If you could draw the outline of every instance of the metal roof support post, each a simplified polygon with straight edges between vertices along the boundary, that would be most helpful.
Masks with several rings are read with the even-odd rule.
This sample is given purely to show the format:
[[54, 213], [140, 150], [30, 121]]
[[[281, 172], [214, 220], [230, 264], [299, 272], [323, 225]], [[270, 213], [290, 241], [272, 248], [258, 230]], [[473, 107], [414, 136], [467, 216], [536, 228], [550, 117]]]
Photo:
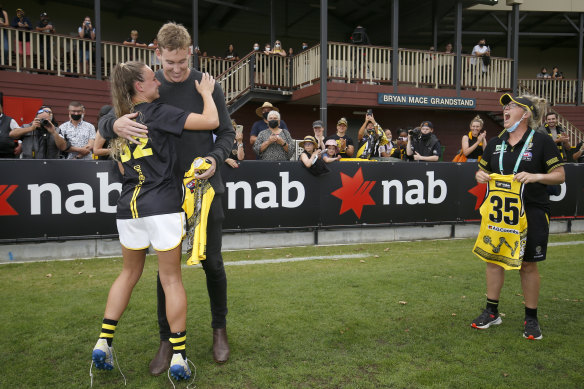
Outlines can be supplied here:
[[462, 37], [462, 13], [463, 7], [462, 0], [458, 0], [456, 6], [456, 16], [455, 39], [456, 43], [455, 44], [456, 53], [455, 62], [455, 77], [456, 93], [459, 98], [461, 94], [461, 81], [462, 59], [461, 55]]
[[518, 91], [518, 62], [519, 40], [519, 4], [513, 4], [512, 9], [513, 18], [512, 39], [512, 57], [513, 61], [512, 66], [512, 92], [517, 95]]
[[511, 58], [512, 44], [512, 35], [511, 33], [513, 29], [512, 22], [512, 12], [508, 12], [507, 17], [507, 43], [506, 56], [507, 58]]
[[275, 36], [275, 28], [276, 24], [275, 19], [276, 14], [275, 7], [275, 0], [270, 0], [270, 40], [271, 50], [274, 50], [274, 43], [276, 39]]
[[96, 76], [96, 80], [102, 80], [102, 59], [101, 36], [101, 21], [100, 0], [94, 0], [95, 17], [96, 43], [96, 54], [94, 60], [95, 60]]
[[196, 70], [200, 70], [199, 67], [199, 60], [197, 50], [199, 46], [199, 35], [198, 12], [198, 0], [192, 0], [192, 33], [193, 55], [193, 66]]
[[327, 42], [328, 38], [327, 34], [328, 26], [328, 0], [321, 0], [320, 5], [320, 47], [320, 120], [323, 121], [324, 136], [327, 136], [327, 115], [328, 111], [327, 100], [327, 87], [328, 73], [327, 68], [328, 46]]
[[582, 88], [583, 80], [583, 74], [582, 70], [583, 64], [584, 37], [584, 13], [579, 13], [579, 28], [578, 37], [579, 35], [578, 44], [578, 59], [577, 78], [578, 78], [576, 91], [577, 93], [577, 97], [576, 101], [578, 106], [582, 106], [582, 96], [583, 92]]
[[392, 82], [394, 93], [398, 93], [398, 81], [399, 53], [398, 49], [399, 27], [399, 0], [392, 0], [392, 55], [391, 59], [392, 67]]

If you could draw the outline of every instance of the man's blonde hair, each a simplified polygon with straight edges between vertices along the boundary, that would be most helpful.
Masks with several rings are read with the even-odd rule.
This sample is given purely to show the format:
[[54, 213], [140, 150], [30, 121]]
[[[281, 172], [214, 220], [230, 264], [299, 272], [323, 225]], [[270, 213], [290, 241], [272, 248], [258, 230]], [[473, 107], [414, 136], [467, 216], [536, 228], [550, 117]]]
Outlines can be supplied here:
[[191, 42], [191, 37], [187, 30], [183, 25], [172, 22], [168, 22], [161, 27], [157, 35], [158, 46], [160, 50], [161, 49], [172, 51], [180, 49], [186, 49], [190, 46]]

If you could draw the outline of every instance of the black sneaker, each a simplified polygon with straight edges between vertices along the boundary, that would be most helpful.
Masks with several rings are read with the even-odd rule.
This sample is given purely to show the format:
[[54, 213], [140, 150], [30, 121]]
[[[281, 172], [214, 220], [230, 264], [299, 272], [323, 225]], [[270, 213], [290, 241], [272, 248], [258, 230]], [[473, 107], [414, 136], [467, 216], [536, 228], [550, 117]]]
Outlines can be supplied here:
[[524, 323], [524, 330], [523, 337], [528, 339], [531, 340], [539, 340], [543, 338], [538, 322], [538, 320], [534, 318], [528, 317], [526, 319]]
[[498, 313], [494, 313], [488, 309], [486, 309], [471, 323], [471, 327], [478, 329], [486, 329], [493, 325], [498, 325], [502, 323], [502, 320]]

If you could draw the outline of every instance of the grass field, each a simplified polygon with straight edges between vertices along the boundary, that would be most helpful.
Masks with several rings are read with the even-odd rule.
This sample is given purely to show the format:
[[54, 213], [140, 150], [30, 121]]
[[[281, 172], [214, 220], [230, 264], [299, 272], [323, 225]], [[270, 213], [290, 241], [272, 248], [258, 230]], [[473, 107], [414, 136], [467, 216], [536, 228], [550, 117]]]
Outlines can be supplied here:
[[[547, 261], [540, 265], [542, 280], [539, 313], [544, 339], [530, 342], [522, 337], [524, 311], [518, 272], [508, 272], [500, 304], [504, 324], [484, 331], [472, 330], [469, 325], [485, 305], [484, 264], [471, 253], [473, 239], [372, 244], [353, 246], [313, 247], [229, 252], [224, 254], [225, 262], [233, 261], [330, 255], [334, 258], [299, 262], [227, 267], [229, 304], [228, 331], [231, 347], [231, 360], [221, 367], [212, 363], [210, 317], [204, 274], [201, 268], [185, 268], [183, 273], [189, 301], [187, 353], [197, 367], [197, 388], [461, 388], [573, 388], [584, 387], [584, 255], [584, 243], [550, 246]], [[89, 387], [90, 354], [98, 335], [108, 290], [121, 267], [121, 258], [0, 265], [0, 388], [66, 388]], [[117, 329], [114, 345], [130, 388], [171, 388], [166, 376], [150, 377], [147, 367], [158, 346], [155, 301], [156, 258], [148, 258], [144, 274]], [[115, 371], [95, 373], [94, 388], [124, 387], [121, 376]], [[584, 234], [552, 235], [550, 242], [584, 242]], [[361, 254], [362, 258], [338, 259], [340, 254]]]

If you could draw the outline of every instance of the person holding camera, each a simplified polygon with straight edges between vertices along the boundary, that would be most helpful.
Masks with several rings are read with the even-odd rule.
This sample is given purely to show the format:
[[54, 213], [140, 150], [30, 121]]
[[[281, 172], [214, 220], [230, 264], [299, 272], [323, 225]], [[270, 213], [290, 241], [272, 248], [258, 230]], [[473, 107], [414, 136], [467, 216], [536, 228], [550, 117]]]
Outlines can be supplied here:
[[408, 133], [407, 154], [409, 157], [416, 161], [426, 161], [428, 162], [439, 161], [441, 154], [441, 146], [439, 140], [433, 133], [433, 124], [427, 120], [421, 123], [420, 128], [416, 128]]
[[73, 101], [68, 106], [70, 121], [66, 122], [61, 125], [61, 132], [64, 138], [70, 141], [71, 146], [67, 151], [69, 152], [67, 159], [84, 159], [88, 160], [93, 159], [93, 147], [96, 135], [95, 127], [91, 124], [83, 120], [85, 109], [81, 102]]
[[[358, 134], [359, 147], [357, 153], [357, 158], [368, 159], [371, 157], [389, 157], [390, 153], [385, 151], [385, 147], [389, 142], [382, 128], [375, 120], [371, 109], [368, 109], [366, 114], [364, 123], [360, 128]], [[383, 147], [383, 155], [379, 155], [380, 147]]]
[[30, 123], [26, 124], [21, 128], [16, 128], [11, 131], [9, 136], [14, 139], [22, 139], [22, 159], [59, 159], [61, 151], [66, 151], [70, 146], [61, 134], [57, 123], [54, 119], [52, 109], [47, 106], [41, 106], [34, 120]]
[[462, 137], [462, 152], [467, 158], [467, 162], [477, 162], [482, 155], [486, 147], [487, 142], [486, 139], [486, 132], [483, 128], [484, 123], [478, 114], [473, 119], [470, 124], [470, 132]]

